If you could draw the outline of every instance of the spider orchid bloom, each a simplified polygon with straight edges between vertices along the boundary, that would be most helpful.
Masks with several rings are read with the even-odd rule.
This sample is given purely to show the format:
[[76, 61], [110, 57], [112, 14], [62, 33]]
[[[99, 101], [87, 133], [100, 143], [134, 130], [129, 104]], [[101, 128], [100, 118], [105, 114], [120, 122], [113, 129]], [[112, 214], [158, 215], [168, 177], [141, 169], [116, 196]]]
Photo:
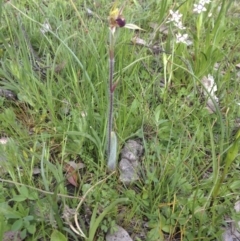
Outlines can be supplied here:
[[116, 27], [124, 27], [125, 25], [125, 20], [123, 16], [122, 15], [123, 8], [122, 6], [120, 10], [117, 8], [116, 7], [116, 2], [110, 12], [108, 19], [110, 28], [113, 31], [111, 32], [115, 32]]
[[110, 11], [108, 19], [109, 23], [110, 29], [111, 30], [113, 34], [114, 33], [117, 27], [124, 27], [129, 29], [138, 30], [144, 30], [134, 24], [126, 24], [125, 18], [124, 18], [122, 14], [124, 6], [123, 6], [119, 9], [116, 7], [117, 3], [115, 2], [111, 10]]

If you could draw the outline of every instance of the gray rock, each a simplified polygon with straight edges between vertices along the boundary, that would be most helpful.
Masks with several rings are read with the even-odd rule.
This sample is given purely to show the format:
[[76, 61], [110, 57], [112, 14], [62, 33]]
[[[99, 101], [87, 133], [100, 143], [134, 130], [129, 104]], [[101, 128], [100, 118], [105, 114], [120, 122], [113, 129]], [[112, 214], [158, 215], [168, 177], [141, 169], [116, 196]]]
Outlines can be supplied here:
[[121, 152], [121, 156], [122, 160], [123, 158], [127, 159], [131, 161], [135, 161], [139, 159], [139, 157], [141, 157], [143, 153], [143, 146], [136, 141], [134, 140], [128, 140], [124, 146], [124, 147]]
[[222, 235], [222, 241], [234, 241], [239, 240], [240, 236], [240, 233], [236, 230], [232, 230], [231, 226], [230, 228], [227, 228]]
[[124, 184], [128, 184], [139, 179], [139, 177], [137, 173], [138, 162], [136, 161], [134, 161], [134, 163], [131, 162], [127, 159], [122, 159], [119, 164], [120, 174], [120, 181], [124, 183]]
[[120, 174], [120, 181], [124, 183], [125, 184], [129, 184], [139, 179], [138, 173], [139, 169], [139, 160], [142, 155], [144, 150], [142, 145], [136, 141], [134, 140], [128, 140], [124, 146], [121, 152], [121, 159], [119, 164]]
[[106, 236], [106, 241], [133, 241], [127, 232], [128, 231], [126, 231], [121, 227], [117, 225], [116, 226], [116, 231], [115, 231], [112, 233], [108, 232]]

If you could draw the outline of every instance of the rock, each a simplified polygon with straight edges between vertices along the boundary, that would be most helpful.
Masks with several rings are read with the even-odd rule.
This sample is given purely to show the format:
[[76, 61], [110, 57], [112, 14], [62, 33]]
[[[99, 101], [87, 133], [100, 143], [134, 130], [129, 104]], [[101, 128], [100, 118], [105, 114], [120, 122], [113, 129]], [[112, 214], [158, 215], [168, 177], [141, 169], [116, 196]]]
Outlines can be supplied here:
[[126, 159], [122, 159], [120, 162], [119, 166], [120, 170], [120, 181], [124, 183], [124, 184], [128, 184], [139, 179], [139, 177], [137, 173], [138, 162], [136, 160], [133, 165], [130, 161]]
[[[240, 233], [237, 228], [238, 226], [239, 228], [240, 223], [239, 221], [237, 222], [233, 220], [230, 219], [228, 222], [228, 226], [227, 224], [225, 229], [224, 227], [224, 233], [222, 235], [222, 240], [225, 241], [231, 241], [240, 240]], [[236, 213], [240, 213], [240, 200], [239, 200], [235, 203], [234, 208]]]
[[225, 241], [232, 241], [239, 240], [240, 236], [240, 233], [235, 229], [236, 230], [232, 230], [232, 227], [228, 227], [228, 229], [227, 227], [222, 235], [222, 240]]
[[128, 184], [139, 179], [138, 173], [139, 167], [139, 160], [142, 155], [144, 150], [142, 145], [136, 141], [134, 140], [128, 140], [124, 146], [124, 147], [121, 152], [121, 159], [119, 164], [120, 174], [120, 181], [124, 183], [124, 184]]
[[121, 156], [122, 160], [123, 158], [127, 159], [131, 161], [136, 161], [142, 156], [143, 152], [143, 146], [136, 141], [134, 140], [128, 140], [124, 146], [124, 147], [121, 152]]
[[106, 241], [133, 241], [127, 232], [128, 231], [126, 231], [121, 227], [117, 225], [116, 226], [115, 228], [114, 226], [114, 230], [116, 230], [112, 233], [108, 232], [106, 236]]

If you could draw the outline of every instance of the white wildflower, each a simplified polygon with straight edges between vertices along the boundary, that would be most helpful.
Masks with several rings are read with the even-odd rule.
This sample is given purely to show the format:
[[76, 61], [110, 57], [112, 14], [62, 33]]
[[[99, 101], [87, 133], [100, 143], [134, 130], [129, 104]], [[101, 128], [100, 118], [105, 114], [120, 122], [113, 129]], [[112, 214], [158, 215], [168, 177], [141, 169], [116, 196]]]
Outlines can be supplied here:
[[46, 19], [42, 27], [43, 28], [40, 28], [41, 33], [44, 34], [52, 30], [51, 26], [48, 21], [47, 19]]
[[210, 0], [200, 0], [199, 3], [203, 5], [208, 4], [212, 1]]
[[183, 30], [187, 28], [185, 27], [184, 27], [181, 21], [174, 23], [174, 26], [181, 30]]
[[188, 34], [183, 34], [179, 33], [177, 34], [176, 35], [176, 43], [181, 43], [188, 44]]
[[182, 14], [180, 14], [178, 10], [175, 12], [171, 10], [170, 11], [170, 15], [171, 15], [168, 20], [167, 23], [172, 22], [176, 28], [177, 27], [179, 29], [184, 30], [182, 29], [187, 29], [183, 26], [182, 22], [181, 17], [182, 19]]
[[177, 22], [181, 21], [182, 15], [183, 14], [180, 14], [178, 10], [175, 12], [171, 10], [170, 11], [171, 18], [170, 16], [168, 22]]
[[199, 14], [206, 11], [207, 10], [205, 6], [205, 4], [208, 4], [212, 1], [208, 0], [199, 0], [199, 3], [198, 4], [194, 4], [194, 7], [193, 12], [195, 12]]
[[199, 14], [206, 11], [207, 10], [204, 6], [204, 5], [200, 3], [198, 4], [194, 4], [194, 7], [193, 12], [195, 12]]

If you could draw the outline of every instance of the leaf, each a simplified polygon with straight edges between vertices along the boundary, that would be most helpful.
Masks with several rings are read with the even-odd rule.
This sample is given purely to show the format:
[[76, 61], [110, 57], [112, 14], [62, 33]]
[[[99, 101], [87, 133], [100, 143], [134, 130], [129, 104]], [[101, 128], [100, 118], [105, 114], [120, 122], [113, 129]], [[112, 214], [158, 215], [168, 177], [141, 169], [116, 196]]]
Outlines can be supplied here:
[[12, 225], [11, 230], [13, 231], [17, 231], [21, 230], [21, 229], [23, 226], [23, 220], [21, 219], [19, 219], [15, 221]]
[[34, 234], [36, 231], [36, 226], [32, 224], [32, 225], [27, 226], [27, 230], [30, 234]]
[[51, 237], [50, 241], [67, 241], [67, 238], [60, 232], [58, 230], [54, 230], [51, 235]]
[[41, 169], [38, 167], [34, 167], [32, 173], [33, 175], [37, 175], [41, 173]]
[[133, 44], [136, 44], [141, 46], [145, 46], [148, 47], [148, 45], [146, 41], [138, 37], [134, 37], [135, 38], [132, 38], [131, 42], [132, 40]]
[[11, 199], [12, 201], [21, 202], [26, 200], [28, 198], [26, 196], [22, 195], [17, 195], [15, 196]]
[[0, 206], [0, 213], [4, 215], [7, 219], [18, 219], [22, 217], [20, 213], [16, 211], [11, 209], [12, 208], [6, 207], [5, 208]]
[[19, 191], [21, 195], [26, 197], [26, 199], [29, 195], [28, 188], [25, 186], [21, 186], [19, 189]]
[[76, 163], [73, 161], [69, 161], [71, 162], [66, 163], [64, 167], [64, 171], [65, 171], [67, 175], [67, 179], [69, 183], [76, 187], [78, 186], [78, 182], [79, 176], [78, 178], [78, 173], [77, 171], [85, 166], [83, 163]]
[[232, 146], [231, 146], [227, 152], [227, 153], [226, 157], [224, 161], [225, 165], [225, 169], [226, 167], [228, 168], [230, 166], [237, 156], [239, 151], [239, 144], [240, 138], [237, 138], [234, 142]]
[[76, 187], [78, 187], [78, 185], [77, 180], [78, 182], [78, 177], [76, 173], [74, 173], [72, 174], [67, 176], [67, 179], [69, 183]]
[[128, 23], [130, 24], [125, 24], [124, 28], [126, 28], [136, 30], [140, 30], [145, 31], [145, 30], [141, 28], [134, 24]]
[[22, 230], [20, 234], [20, 237], [24, 240], [25, 239], [27, 235], [27, 231], [26, 228]]
[[111, 148], [108, 160], [107, 166], [109, 171], [114, 171], [116, 169], [117, 163], [117, 138], [115, 132], [112, 131], [111, 134]]

